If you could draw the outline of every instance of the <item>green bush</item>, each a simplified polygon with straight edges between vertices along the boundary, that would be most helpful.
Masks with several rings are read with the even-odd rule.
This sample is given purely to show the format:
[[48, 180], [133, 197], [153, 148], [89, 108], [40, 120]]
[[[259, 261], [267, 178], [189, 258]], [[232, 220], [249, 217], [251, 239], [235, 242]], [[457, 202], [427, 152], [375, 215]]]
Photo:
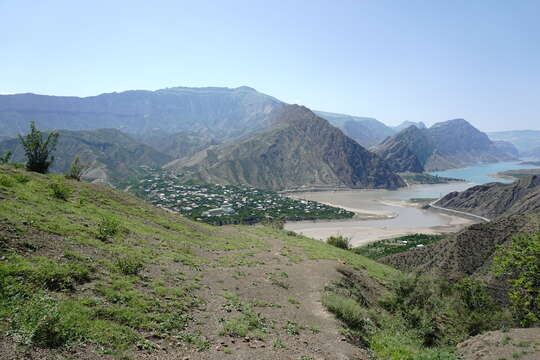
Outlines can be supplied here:
[[114, 236], [119, 232], [120, 228], [120, 224], [119, 220], [114, 217], [109, 215], [110, 216], [103, 216], [100, 221], [98, 225], [98, 229], [97, 238], [104, 241]]
[[7, 175], [0, 175], [0, 186], [8, 187], [12, 187], [15, 183], [12, 177], [11, 177]]
[[65, 176], [69, 179], [74, 179], [72, 180], [80, 181], [86, 170], [87, 170], [89, 166], [90, 165], [81, 163], [78, 155], [71, 164], [68, 172]]
[[30, 181], [31, 180], [28, 176], [20, 174], [18, 174], [14, 176], [14, 178], [17, 183], [24, 184]]
[[7, 164], [9, 161], [12, 155], [12, 153], [13, 152], [9, 151], [2, 156], [0, 156], [0, 164]]
[[36, 129], [34, 120], [30, 124], [30, 133], [24, 136], [20, 135], [18, 136], [24, 148], [27, 159], [27, 163], [26, 166], [27, 170], [46, 174], [49, 167], [54, 160], [54, 157], [50, 155], [55, 149], [59, 134], [58, 132], [50, 132], [45, 140], [43, 140], [43, 133]]
[[116, 260], [116, 264], [115, 264], [117, 268], [122, 274], [127, 275], [137, 275], [144, 268], [144, 264], [142, 260], [138, 258], [131, 256], [126, 257], [120, 257]]
[[339, 319], [352, 329], [361, 331], [369, 334], [373, 329], [373, 323], [366, 308], [361, 307], [357, 302], [350, 298], [340, 294], [329, 292], [324, 295], [322, 299], [323, 305]]
[[340, 235], [336, 235], [338, 236], [330, 236], [326, 241], [328, 244], [342, 249], [350, 249], [351, 245], [350, 244], [350, 238]]
[[54, 198], [66, 201], [68, 200], [72, 193], [72, 189], [68, 186], [65, 184], [61, 182], [55, 182], [50, 184], [50, 189], [52, 190], [52, 194]]
[[506, 280], [510, 285], [509, 297], [511, 298], [513, 314], [522, 326], [534, 326], [540, 324], [540, 232], [520, 235], [515, 236], [510, 244], [499, 248], [494, 258], [493, 265], [493, 272], [498, 276]]

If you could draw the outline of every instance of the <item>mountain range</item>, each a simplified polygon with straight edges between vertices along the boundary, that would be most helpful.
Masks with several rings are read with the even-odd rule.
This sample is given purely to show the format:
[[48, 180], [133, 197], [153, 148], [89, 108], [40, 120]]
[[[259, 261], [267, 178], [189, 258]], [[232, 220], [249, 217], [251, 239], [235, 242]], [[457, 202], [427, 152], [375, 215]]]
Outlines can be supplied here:
[[463, 167], [474, 163], [507, 161], [516, 159], [513, 155], [502, 150], [483, 133], [474, 127], [464, 119], [456, 119], [438, 123], [428, 128], [419, 128], [415, 126], [408, 127], [397, 134], [385, 140], [380, 144], [371, 149], [389, 163], [392, 169], [397, 172], [417, 172], [442, 170]]
[[520, 153], [525, 154], [531, 151], [536, 148], [540, 148], [540, 130], [514, 130], [510, 131], [488, 132], [487, 135], [493, 140], [499, 140], [506, 141], [511, 143], [518, 149]]
[[181, 174], [187, 180], [195, 180], [201, 182], [236, 184], [248, 184], [256, 187], [280, 190], [306, 188], [342, 187], [353, 188], [383, 188], [394, 189], [405, 185], [401, 178], [393, 173], [379, 157], [368, 151], [307, 108], [296, 105], [289, 105], [273, 114], [273, 126], [269, 129], [237, 143], [210, 148], [188, 160], [177, 160], [167, 165], [167, 169], [173, 169]]
[[14, 150], [14, 161], [23, 161], [22, 152], [13, 138], [20, 133], [25, 133], [29, 122], [35, 120], [38, 128], [45, 131], [63, 129], [52, 171], [63, 172], [76, 154], [92, 166], [86, 178], [115, 184], [135, 175], [139, 166], [158, 167], [168, 162], [167, 168], [181, 173], [186, 179], [245, 184], [273, 189], [311, 187], [396, 188], [404, 185], [394, 172], [419, 172], [460, 167], [474, 163], [509, 160], [515, 157], [511, 144], [492, 141], [464, 120], [451, 120], [428, 128], [421, 122], [405, 122], [396, 127], [390, 127], [375, 119], [320, 111], [312, 112], [306, 108], [292, 106], [246, 86], [237, 88], [196, 88], [176, 87], [153, 91], [135, 90], [81, 98], [30, 94], [0, 95], [0, 151]]

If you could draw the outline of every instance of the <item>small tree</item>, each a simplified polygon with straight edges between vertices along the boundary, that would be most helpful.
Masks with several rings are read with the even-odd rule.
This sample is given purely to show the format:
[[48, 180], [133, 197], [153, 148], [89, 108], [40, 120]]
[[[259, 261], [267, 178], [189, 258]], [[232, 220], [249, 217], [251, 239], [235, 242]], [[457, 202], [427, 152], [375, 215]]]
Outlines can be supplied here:
[[19, 138], [24, 148], [27, 159], [26, 166], [27, 170], [42, 173], [47, 173], [49, 167], [54, 160], [54, 157], [49, 155], [55, 150], [59, 134], [57, 131], [50, 132], [44, 142], [43, 137], [43, 132], [36, 129], [34, 120], [30, 124], [30, 133], [25, 136], [19, 135]]
[[540, 232], [530, 234], [516, 235], [508, 246], [503, 246], [499, 248], [494, 259], [493, 266], [493, 270], [496, 275], [507, 280], [510, 285], [509, 295], [512, 302], [512, 306], [514, 315], [520, 322], [521, 326], [531, 326], [540, 324]]
[[13, 152], [9, 151], [7, 153], [2, 156], [0, 156], [0, 164], [5, 164], [9, 162]]
[[77, 181], [80, 181], [82, 177], [90, 165], [82, 163], [81, 164], [79, 156], [76, 156], [73, 162], [71, 163], [70, 168], [66, 176], [69, 179], [73, 179]]

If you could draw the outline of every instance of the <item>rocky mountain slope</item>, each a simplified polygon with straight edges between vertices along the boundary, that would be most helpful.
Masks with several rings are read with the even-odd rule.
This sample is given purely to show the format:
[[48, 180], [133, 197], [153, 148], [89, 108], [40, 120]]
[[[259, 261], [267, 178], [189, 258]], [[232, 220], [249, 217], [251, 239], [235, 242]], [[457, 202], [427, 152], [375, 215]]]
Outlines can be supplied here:
[[530, 150], [526, 152], [524, 152], [524, 156], [531, 157], [538, 159], [540, 159], [540, 146], [533, 148]]
[[516, 234], [540, 231], [540, 215], [536, 213], [509, 216], [504, 216], [490, 222], [475, 224], [455, 234], [450, 235], [438, 242], [428, 246], [415, 248], [405, 252], [385, 257], [381, 261], [402, 270], [427, 273], [444, 278], [455, 280], [468, 276], [472, 276], [485, 279], [495, 287], [501, 288], [502, 284], [488, 275], [494, 254], [498, 246], [508, 243]]
[[[172, 160], [171, 156], [159, 152], [148, 146], [135, 141], [132, 137], [115, 129], [100, 129], [88, 131], [73, 131], [61, 130], [56, 150], [53, 154], [55, 159], [50, 168], [50, 172], [65, 173], [76, 156], [80, 156], [81, 162], [89, 165], [89, 169], [83, 177], [87, 180], [110, 184], [115, 184], [124, 182], [137, 175], [141, 166], [159, 167]], [[9, 150], [13, 152], [12, 162], [26, 162], [24, 150], [18, 138], [0, 142], [0, 154]]]
[[313, 111], [319, 116], [329, 121], [333, 125], [340, 129], [348, 136], [364, 147], [370, 147], [379, 143], [383, 140], [392, 135], [395, 134], [395, 130], [387, 126], [381, 122], [373, 118], [364, 117], [360, 117], [342, 114], [319, 111]]
[[502, 151], [484, 134], [462, 119], [456, 119], [435, 124], [427, 129], [422, 129], [412, 126], [386, 140], [381, 144], [373, 148], [373, 151], [393, 165], [395, 170], [415, 172], [443, 170], [451, 168], [457, 168], [476, 163], [506, 161], [513, 160], [514, 157]]
[[173, 134], [165, 134], [162, 132], [154, 132], [149, 134], [136, 136], [136, 139], [153, 148], [176, 159], [188, 157], [211, 146], [219, 144], [222, 141], [215, 137], [208, 135], [201, 134], [191, 131], [183, 131]]
[[25, 131], [30, 121], [35, 120], [38, 128], [45, 130], [63, 129], [70, 130], [89, 130], [103, 128], [115, 128], [127, 133], [144, 135], [150, 132], [161, 131], [168, 135], [183, 131], [191, 131], [203, 135], [209, 135], [221, 139], [237, 137], [266, 127], [267, 115], [274, 109], [284, 106], [282, 102], [270, 96], [260, 93], [249, 87], [240, 87], [235, 89], [210, 87], [206, 88], [195, 88], [177, 87], [152, 91], [135, 90], [81, 98], [77, 97], [47, 96], [32, 94], [0, 95], [0, 135], [14, 136]]
[[379, 156], [387, 162], [392, 170], [396, 172], [412, 172], [419, 173], [424, 172], [424, 166], [430, 155], [434, 150], [434, 146], [430, 140], [426, 132], [416, 126], [412, 125], [393, 136], [388, 138], [374, 148], [373, 149]]
[[519, 151], [511, 142], [500, 140], [495, 140], [497, 141], [493, 141], [493, 143], [497, 149], [515, 158], [519, 158]]
[[196, 155], [190, 161], [176, 161], [166, 165], [170, 169], [175, 169], [187, 179], [205, 182], [239, 184], [246, 184], [256, 187], [277, 190], [319, 187], [382, 188], [393, 189], [404, 185], [403, 181], [389, 169], [385, 162], [359, 145], [325, 120], [319, 117], [305, 107], [292, 105], [274, 113], [273, 128], [249, 138], [239, 143], [210, 149]]
[[461, 192], [453, 192], [448, 194], [438, 201], [436, 205], [446, 208], [468, 212], [491, 219], [504, 215], [522, 214], [535, 211], [540, 211], [540, 175], [534, 175], [522, 178], [512, 183], [507, 184], [496, 182], [475, 186]]

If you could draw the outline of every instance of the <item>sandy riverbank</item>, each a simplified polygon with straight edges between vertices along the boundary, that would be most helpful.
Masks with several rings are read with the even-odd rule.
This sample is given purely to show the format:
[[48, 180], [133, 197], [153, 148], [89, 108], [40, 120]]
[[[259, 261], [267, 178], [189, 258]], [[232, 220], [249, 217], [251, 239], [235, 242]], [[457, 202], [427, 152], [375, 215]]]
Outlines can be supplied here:
[[[431, 234], [439, 234], [459, 231], [466, 226], [471, 224], [475, 221], [457, 216], [443, 213], [432, 210], [420, 210], [421, 204], [405, 200], [389, 199], [384, 198], [367, 202], [357, 201], [352, 207], [350, 202], [343, 206], [343, 200], [335, 197], [330, 200], [322, 198], [319, 194], [310, 196], [310, 199], [319, 201], [354, 212], [358, 215], [351, 220], [319, 221], [306, 221], [290, 222], [285, 225], [286, 229], [320, 240], [324, 240], [333, 235], [341, 235], [350, 237], [353, 246], [361, 246], [373, 242], [385, 239], [418, 233]], [[438, 220], [436, 225], [428, 226], [414, 226], [403, 219], [399, 219], [398, 211], [405, 211], [411, 209], [418, 212], [417, 216], [436, 216]], [[390, 210], [373, 209], [373, 202]], [[305, 198], [306, 194], [297, 196], [288, 195], [297, 198]], [[422, 223], [422, 219], [417, 219], [418, 223]], [[381, 219], [378, 221], [368, 221], [368, 220]], [[318, 199], [312, 199], [315, 195]]]

